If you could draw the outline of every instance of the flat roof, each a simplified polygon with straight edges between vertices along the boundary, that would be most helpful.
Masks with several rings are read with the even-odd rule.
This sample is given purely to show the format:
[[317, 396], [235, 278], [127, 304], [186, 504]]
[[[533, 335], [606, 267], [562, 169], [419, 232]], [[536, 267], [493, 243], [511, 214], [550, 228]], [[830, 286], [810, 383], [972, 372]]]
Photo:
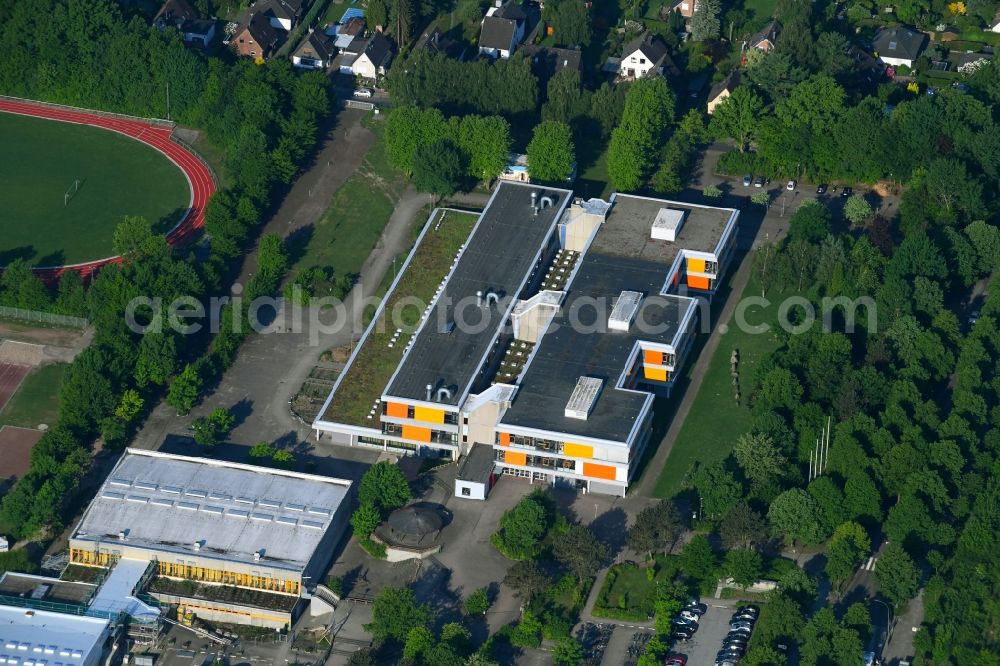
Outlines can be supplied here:
[[43, 660], [51, 664], [61, 662], [67, 666], [84, 663], [94, 654], [100, 654], [108, 634], [109, 620], [83, 616], [78, 616], [28, 608], [0, 605], [0, 657], [7, 663], [25, 663], [28, 659], [39, 663]]
[[128, 547], [224, 560], [301, 572], [307, 566], [341, 503], [347, 499], [351, 481], [227, 462], [129, 448], [110, 474], [73, 532], [72, 539], [112, 548], [121, 543], [118, 534], [124, 530]]
[[[695, 299], [673, 295], [659, 295], [670, 265], [596, 252], [593, 244], [582, 260], [559, 315], [555, 317], [539, 343], [523, 377], [514, 402], [501, 418], [501, 426], [520, 427], [626, 443], [651, 394], [643, 391], [615, 388], [637, 341], [670, 345], [690, 308], [695, 306]], [[601, 379], [603, 385], [586, 419], [566, 417], [566, 407], [581, 376]], [[635, 291], [644, 295], [637, 314], [627, 331], [610, 329], [607, 324], [617, 298], [624, 291]], [[596, 239], [607, 233], [603, 227]]]
[[[427, 384], [436, 392], [441, 387], [450, 388], [451, 396], [440, 401], [443, 405], [456, 406], [471, 387], [487, 353], [544, 244], [554, 231], [555, 223], [571, 193], [567, 190], [502, 181], [498, 185], [451, 272], [442, 291], [386, 388], [385, 396], [426, 402]], [[500, 297], [499, 307], [483, 308], [476, 306], [477, 291], [497, 293]], [[540, 204], [542, 197], [550, 197], [553, 204], [533, 213], [531, 193], [535, 193]]]
[[0, 594], [10, 596], [53, 602], [84, 605], [96, 592], [96, 585], [81, 582], [65, 581], [56, 578], [13, 572], [6, 572], [0, 580]]
[[457, 479], [465, 481], [487, 484], [495, 466], [493, 450], [491, 446], [484, 444], [474, 444], [470, 449], [467, 455], [463, 456], [457, 472]]
[[[713, 253], [717, 250], [727, 227], [736, 210], [731, 208], [704, 207], [670, 200], [655, 199], [617, 193], [613, 196], [611, 208], [601, 230], [591, 244], [590, 251], [615, 256], [646, 260], [665, 264], [668, 269], [681, 250]], [[651, 230], [660, 212], [664, 208], [684, 213], [683, 222], [673, 242], [652, 239]]]

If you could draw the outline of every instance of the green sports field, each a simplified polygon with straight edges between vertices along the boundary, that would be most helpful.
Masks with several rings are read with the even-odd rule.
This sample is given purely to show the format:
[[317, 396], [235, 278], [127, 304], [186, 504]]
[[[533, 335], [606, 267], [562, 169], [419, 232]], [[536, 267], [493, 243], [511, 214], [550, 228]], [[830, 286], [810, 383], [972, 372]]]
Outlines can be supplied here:
[[[184, 174], [161, 153], [142, 143], [108, 130], [4, 113], [0, 113], [0, 267], [21, 257], [40, 267], [88, 262], [110, 256], [113, 228], [127, 215], [141, 216], [153, 222], [159, 231], [167, 231], [177, 223], [190, 202], [190, 189]], [[64, 206], [64, 194], [80, 179], [80, 187]]]

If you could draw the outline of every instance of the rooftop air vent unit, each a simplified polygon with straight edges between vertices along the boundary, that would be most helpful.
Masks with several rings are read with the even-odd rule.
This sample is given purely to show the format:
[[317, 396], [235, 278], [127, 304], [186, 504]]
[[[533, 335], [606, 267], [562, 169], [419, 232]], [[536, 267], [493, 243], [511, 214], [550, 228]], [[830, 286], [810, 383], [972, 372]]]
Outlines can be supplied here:
[[260, 561], [261, 559], [262, 554], [260, 550], [253, 552], [254, 561]]
[[580, 376], [566, 405], [564, 412], [564, 417], [582, 420], [587, 419], [597, 399], [603, 384], [603, 380], [592, 377]]
[[638, 311], [642, 298], [642, 294], [634, 291], [623, 291], [616, 300], [608, 321], [608, 329], [627, 332]]
[[652, 226], [651, 237], [654, 240], [662, 240], [670, 242], [675, 242], [684, 222], [685, 213], [680, 210], [665, 208], [661, 208], [657, 214]]

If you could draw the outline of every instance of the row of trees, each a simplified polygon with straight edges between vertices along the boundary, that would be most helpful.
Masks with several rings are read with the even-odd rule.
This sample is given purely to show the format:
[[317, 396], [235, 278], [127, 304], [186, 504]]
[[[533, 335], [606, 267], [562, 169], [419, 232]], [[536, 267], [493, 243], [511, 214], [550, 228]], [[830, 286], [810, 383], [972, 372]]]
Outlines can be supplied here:
[[[328, 112], [327, 81], [322, 74], [295, 75], [287, 61], [278, 60], [259, 66], [244, 60], [231, 65], [184, 48], [176, 31], [157, 32], [136, 16], [127, 22], [116, 2], [100, 0], [85, 7], [63, 0], [35, 0], [3, 7], [0, 32], [20, 46], [13, 57], [0, 65], [0, 92], [144, 116], [167, 116], [161, 93], [170, 82], [171, 116], [200, 127], [225, 155], [229, 182], [208, 202], [205, 225], [213, 240], [209, 253], [173, 248], [141, 218], [129, 218], [115, 230], [112, 250], [123, 257], [123, 264], [104, 267], [86, 293], [68, 277], [61, 284], [53, 307], [87, 315], [95, 328], [93, 342], [68, 368], [60, 391], [60, 421], [44, 435], [33, 451], [31, 469], [2, 500], [0, 517], [16, 538], [35, 536], [42, 527], [58, 527], [65, 512], [72, 509], [81, 478], [89, 466], [91, 442], [100, 434], [108, 447], [122, 447], [149, 407], [166, 389], [167, 401], [183, 414], [192, 409], [204, 385], [228, 367], [249, 327], [249, 318], [229, 304], [222, 310], [219, 332], [204, 355], [207, 335], [181, 335], [168, 327], [141, 335], [127, 325], [126, 306], [139, 296], [162, 305], [137, 310], [135, 320], [141, 325], [167, 321], [167, 307], [179, 298], [200, 300], [222, 291], [237, 267], [235, 260], [250, 243], [274, 196], [292, 177], [314, 145], [319, 124]], [[244, 309], [254, 297], [274, 292], [287, 267], [287, 254], [279, 236], [261, 238], [258, 254], [259, 270], [244, 289]], [[30, 272], [18, 267], [4, 282], [4, 293], [16, 292], [22, 304], [38, 305], [41, 286]], [[52, 43], [65, 44], [66, 49], [50, 49]]]

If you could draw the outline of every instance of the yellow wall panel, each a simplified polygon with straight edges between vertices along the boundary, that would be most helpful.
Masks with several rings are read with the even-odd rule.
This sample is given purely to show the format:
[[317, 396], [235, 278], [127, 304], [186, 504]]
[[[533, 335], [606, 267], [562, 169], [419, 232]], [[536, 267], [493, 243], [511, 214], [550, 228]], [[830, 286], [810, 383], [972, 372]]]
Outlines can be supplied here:
[[667, 381], [667, 370], [664, 368], [660, 368], [648, 366], [644, 366], [644, 377], [647, 379], [659, 381]]
[[504, 462], [508, 464], [526, 466], [526, 454], [512, 451], [506, 451], [504, 457]]
[[692, 258], [687, 260], [687, 268], [688, 272], [705, 273], [706, 261], [703, 259], [696, 259]]
[[593, 448], [592, 446], [568, 442], [565, 442], [563, 451], [564, 455], [579, 458], [593, 458]]
[[445, 415], [445, 411], [440, 409], [431, 408], [427, 407], [415, 406], [414, 411], [414, 419], [421, 422], [438, 423], [444, 423]]

